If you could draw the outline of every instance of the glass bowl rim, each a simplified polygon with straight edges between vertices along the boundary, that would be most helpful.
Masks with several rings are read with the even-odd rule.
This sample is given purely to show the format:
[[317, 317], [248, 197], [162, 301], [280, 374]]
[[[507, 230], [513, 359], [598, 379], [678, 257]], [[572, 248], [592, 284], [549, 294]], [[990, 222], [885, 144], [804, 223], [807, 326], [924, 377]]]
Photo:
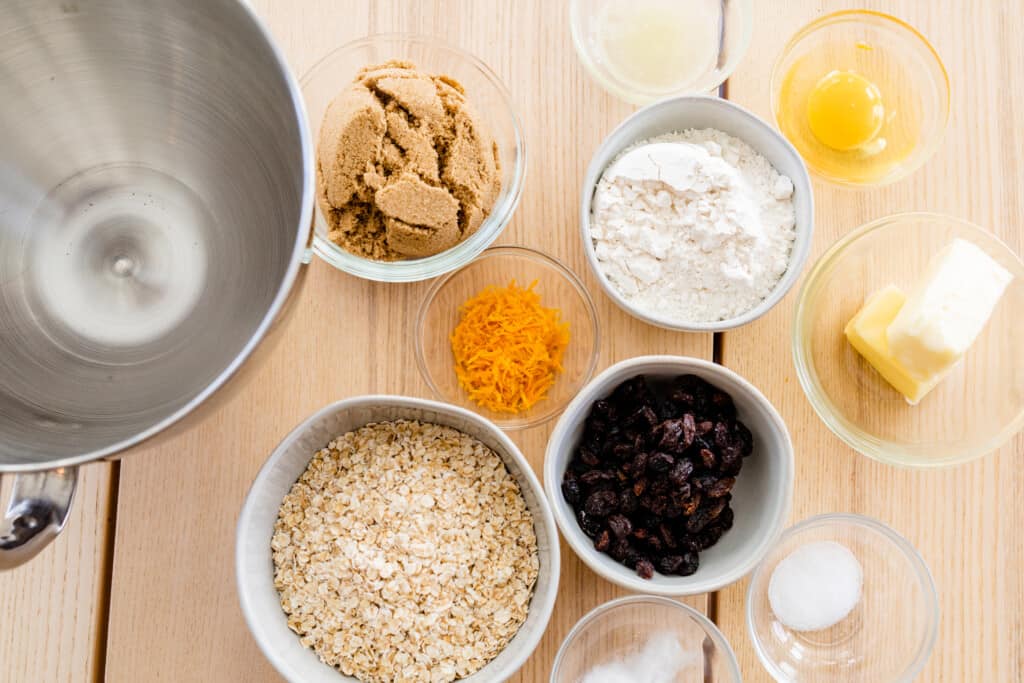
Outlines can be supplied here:
[[424, 258], [390, 262], [367, 259], [349, 253], [318, 234], [315, 228], [319, 207], [315, 199], [312, 220], [312, 252], [334, 268], [358, 277], [373, 281], [403, 283], [426, 280], [448, 273], [471, 262], [494, 242], [511, 220], [519, 204], [522, 195], [527, 167], [527, 150], [522, 121], [514, 105], [511, 93], [505, 84], [490, 67], [474, 54], [434, 36], [408, 32], [373, 33], [344, 43], [334, 48], [318, 59], [298, 80], [305, 102], [305, 90], [317, 73], [340, 53], [380, 43], [399, 42], [413, 43], [421, 47], [443, 50], [454, 55], [480, 72], [495, 89], [511, 122], [514, 141], [514, 157], [512, 161], [512, 181], [503, 202], [494, 206], [477, 231], [467, 239], [438, 254]]
[[705, 633], [725, 655], [725, 659], [733, 679], [738, 683], [742, 680], [738, 663], [734, 650], [725, 635], [709, 617], [687, 604], [666, 596], [633, 594], [607, 601], [593, 608], [578, 620], [563, 639], [553, 661], [549, 682], [556, 683], [555, 675], [567, 654], [570, 645], [582, 631], [599, 617], [622, 606], [646, 603], [672, 608], [684, 614], [701, 626]]
[[[488, 258], [511, 256], [526, 258], [544, 265], [555, 271], [561, 278], [569, 283], [579, 296], [591, 325], [590, 335], [593, 347], [587, 366], [580, 380], [580, 388], [586, 386], [592, 378], [600, 356], [601, 331], [596, 308], [592, 298], [580, 278], [562, 261], [539, 250], [521, 245], [502, 245], [487, 247], [478, 257], [434, 281], [424, 296], [418, 310], [413, 328], [415, 354], [419, 373], [437, 400], [451, 402], [440, 390], [428, 369], [423, 342], [423, 332], [428, 312], [438, 293], [455, 277], [467, 267]], [[530, 419], [516, 419], [511, 416], [509, 420], [488, 418], [504, 431], [517, 431], [541, 425], [562, 413], [573, 397], [571, 396], [562, 404], [554, 404], [547, 410]]]
[[[591, 79], [616, 98], [638, 106], [647, 105], [662, 99], [684, 95], [705, 93], [717, 89], [733, 74], [748, 51], [752, 40], [753, 30], [753, 0], [734, 0], [741, 5], [739, 10], [743, 19], [742, 34], [734, 57], [724, 64], [720, 65], [716, 62], [714, 69], [706, 73], [713, 74], [718, 73], [722, 78], [713, 78], [706, 89], [694, 88], [692, 84], [668, 92], [651, 95], [645, 91], [630, 87], [619, 79], [605, 78], [586, 46], [581, 28], [574, 19], [577, 9], [584, 4], [586, 0], [570, 0], [567, 4], [571, 37], [576, 54]], [[722, 42], [720, 37], [719, 45], [721, 49]]]
[[938, 84], [944, 95], [942, 104], [943, 109], [937, 132], [929, 142], [916, 155], [917, 159], [913, 164], [900, 165], [897, 171], [871, 182], [858, 182], [827, 174], [808, 162], [807, 167], [814, 175], [831, 184], [854, 189], [870, 189], [893, 184], [909, 176], [927, 163], [938, 149], [948, 128], [951, 108], [951, 87], [949, 74], [941, 57], [930, 41], [915, 27], [902, 19], [881, 11], [866, 9], [845, 9], [826, 14], [811, 21], [800, 28], [786, 43], [773, 63], [769, 78], [769, 91], [772, 120], [776, 128], [781, 131], [778, 118], [778, 81], [782, 77], [781, 66], [801, 41], [827, 25], [852, 19], [873, 19], [905, 31], [930, 53], [942, 76], [942, 81]]
[[853, 245], [874, 232], [908, 220], [930, 220], [951, 223], [974, 232], [982, 233], [1016, 258], [1019, 269], [1024, 270], [1024, 264], [1016, 253], [995, 234], [972, 222], [956, 217], [938, 213], [920, 211], [890, 214], [861, 225], [837, 240], [813, 265], [800, 290], [794, 310], [791, 332], [792, 356], [799, 382], [811, 406], [825, 425], [846, 444], [863, 455], [885, 464], [910, 469], [932, 469], [961, 464], [984, 456], [1000, 448], [1024, 427], [1024, 402], [1013, 420], [997, 433], [983, 443], [964, 450], [962, 454], [938, 460], [922, 460], [915, 455], [916, 450], [893, 444], [860, 432], [856, 427], [851, 427], [821, 387], [817, 372], [811, 370], [809, 342], [810, 336], [803, 333], [810, 301], [828, 280], [837, 264]]
[[[922, 589], [924, 605], [929, 614], [926, 633], [919, 644], [917, 655], [896, 683], [910, 683], [925, 666], [936, 644], [941, 613], [936, 586], [930, 569], [918, 550], [901, 534], [875, 518], [862, 514], [836, 512], [816, 515], [796, 523], [782, 533], [772, 550], [778, 548], [785, 541], [811, 529], [833, 525], [857, 526], [882, 534], [898, 548], [914, 570]], [[749, 637], [759, 660], [772, 677], [779, 681], [789, 680], [785, 672], [781, 671], [767, 655], [754, 626], [753, 604], [754, 587], [761, 578], [762, 573], [767, 570], [767, 561], [772, 551], [762, 559], [752, 573], [745, 594], [745, 618]]]

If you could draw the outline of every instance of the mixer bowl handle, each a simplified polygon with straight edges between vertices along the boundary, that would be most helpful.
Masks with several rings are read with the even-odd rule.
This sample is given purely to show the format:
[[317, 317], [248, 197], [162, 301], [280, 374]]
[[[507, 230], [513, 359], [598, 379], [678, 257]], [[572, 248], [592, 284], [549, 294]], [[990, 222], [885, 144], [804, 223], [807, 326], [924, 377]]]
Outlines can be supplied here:
[[62, 467], [53, 470], [16, 474], [10, 498], [4, 516], [0, 521], [0, 570], [12, 569], [31, 559], [50, 543], [63, 529], [67, 520], [76, 488], [78, 467]]

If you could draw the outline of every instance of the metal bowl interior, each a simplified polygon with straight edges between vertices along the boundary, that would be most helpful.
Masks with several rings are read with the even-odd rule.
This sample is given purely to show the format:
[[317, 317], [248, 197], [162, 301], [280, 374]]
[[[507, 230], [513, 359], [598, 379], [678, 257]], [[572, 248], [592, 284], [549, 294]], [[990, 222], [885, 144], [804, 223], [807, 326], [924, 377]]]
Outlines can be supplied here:
[[117, 452], [176, 422], [222, 385], [251, 353], [286, 302], [308, 242], [312, 196], [312, 154], [301, 98], [279, 51], [246, 4], [237, 0], [56, 3], [14, 0], [0, 16], [0, 88], [6, 94], [0, 113], [0, 204], [0, 424], [0, 470], [36, 469], [78, 463]]

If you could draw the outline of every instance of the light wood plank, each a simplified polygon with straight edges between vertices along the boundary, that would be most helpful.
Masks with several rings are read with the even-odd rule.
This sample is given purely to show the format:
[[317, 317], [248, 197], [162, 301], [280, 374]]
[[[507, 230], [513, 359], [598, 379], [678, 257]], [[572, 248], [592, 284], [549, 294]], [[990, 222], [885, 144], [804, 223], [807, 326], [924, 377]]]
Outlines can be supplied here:
[[[820, 423], [800, 390], [790, 358], [790, 323], [796, 296], [795, 291], [770, 315], [752, 326], [724, 335], [724, 362], [755, 382], [778, 407], [793, 433], [798, 463], [793, 520], [828, 511], [853, 511], [875, 516], [905, 535], [922, 553], [934, 575], [940, 594], [942, 618], [937, 646], [919, 681], [1024, 681], [1024, 628], [1022, 624], [1024, 546], [1022, 535], [1024, 479], [1020, 466], [1024, 443], [1020, 438], [997, 454], [974, 464], [937, 472], [907, 472], [875, 463], [849, 450]], [[1024, 58], [1020, 38], [1024, 25], [1022, 2], [921, 2], [902, 0], [859, 4], [901, 16], [929, 37], [946, 63], [953, 89], [951, 121], [943, 145], [930, 164], [910, 178], [887, 188], [865, 191], [837, 189], [821, 183], [815, 184], [817, 212], [815, 256], [855, 226], [884, 215], [907, 210], [932, 210], [966, 218], [994, 230], [1019, 253], [1024, 245], [1024, 210], [1019, 179], [1023, 142], [1016, 92], [1024, 85]], [[795, 0], [784, 3], [757, 1], [753, 45], [730, 84], [729, 97], [764, 116], [769, 116], [768, 74], [789, 35], [819, 15], [849, 6], [840, 0]], [[770, 681], [750, 646], [744, 621], [745, 580], [720, 594], [719, 621], [740, 656], [745, 681]]]
[[[106, 574], [110, 537], [107, 526], [110, 519], [111, 463], [98, 463], [81, 468], [71, 516], [64, 531], [53, 543], [27, 564], [10, 571], [0, 573], [0, 613], [3, 617], [3, 626], [0, 630], [0, 681], [18, 683], [34, 681], [78, 683], [96, 680], [102, 654], [106, 598]], [[4, 476], [1, 499], [6, 501], [13, 481], [13, 476]]]
[[[308, 282], [285, 339], [243, 393], [204, 424], [172, 443], [129, 455], [123, 460], [113, 590], [108, 672], [110, 682], [161, 681], [278, 681], [245, 628], [236, 600], [233, 573], [234, 523], [248, 485], [277, 440], [305, 416], [330, 401], [370, 391], [427, 396], [427, 389], [417, 373], [410, 340], [412, 322], [426, 285], [390, 286], [358, 281], [317, 262], [312, 265]], [[584, 77], [572, 50], [564, 4], [538, 0], [491, 2], [460, 0], [428, 2], [304, 2], [299, 10], [294, 3], [265, 0], [255, 3], [299, 74], [335, 45], [370, 32], [407, 31], [437, 35], [482, 57], [509, 85], [524, 123], [530, 166], [521, 207], [499, 242], [529, 244], [563, 259], [584, 278], [597, 303], [603, 332], [601, 367], [634, 354], [666, 352], [711, 357], [712, 337], [674, 334], [650, 328], [621, 313], [601, 292], [587, 270], [577, 234], [578, 191], [588, 160], [605, 134], [632, 109], [615, 101]], [[622, 593], [586, 570], [563, 543], [562, 584], [554, 618], [542, 645], [514, 681], [544, 681], [560, 641], [583, 612]], [[513, 435], [539, 474], [550, 425]]]

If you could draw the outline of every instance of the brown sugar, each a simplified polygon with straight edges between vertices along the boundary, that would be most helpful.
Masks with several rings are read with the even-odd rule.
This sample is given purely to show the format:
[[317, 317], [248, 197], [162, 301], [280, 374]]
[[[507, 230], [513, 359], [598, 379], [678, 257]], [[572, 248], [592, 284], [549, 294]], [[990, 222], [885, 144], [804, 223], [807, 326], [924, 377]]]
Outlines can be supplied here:
[[317, 198], [329, 225], [329, 239], [352, 254], [377, 260], [395, 260], [426, 257], [447, 250], [475, 232], [490, 212], [501, 190], [500, 163], [496, 142], [468, 101], [461, 85], [450, 77], [425, 75], [409, 62], [393, 61], [365, 68], [328, 106], [320, 132], [317, 153]]

